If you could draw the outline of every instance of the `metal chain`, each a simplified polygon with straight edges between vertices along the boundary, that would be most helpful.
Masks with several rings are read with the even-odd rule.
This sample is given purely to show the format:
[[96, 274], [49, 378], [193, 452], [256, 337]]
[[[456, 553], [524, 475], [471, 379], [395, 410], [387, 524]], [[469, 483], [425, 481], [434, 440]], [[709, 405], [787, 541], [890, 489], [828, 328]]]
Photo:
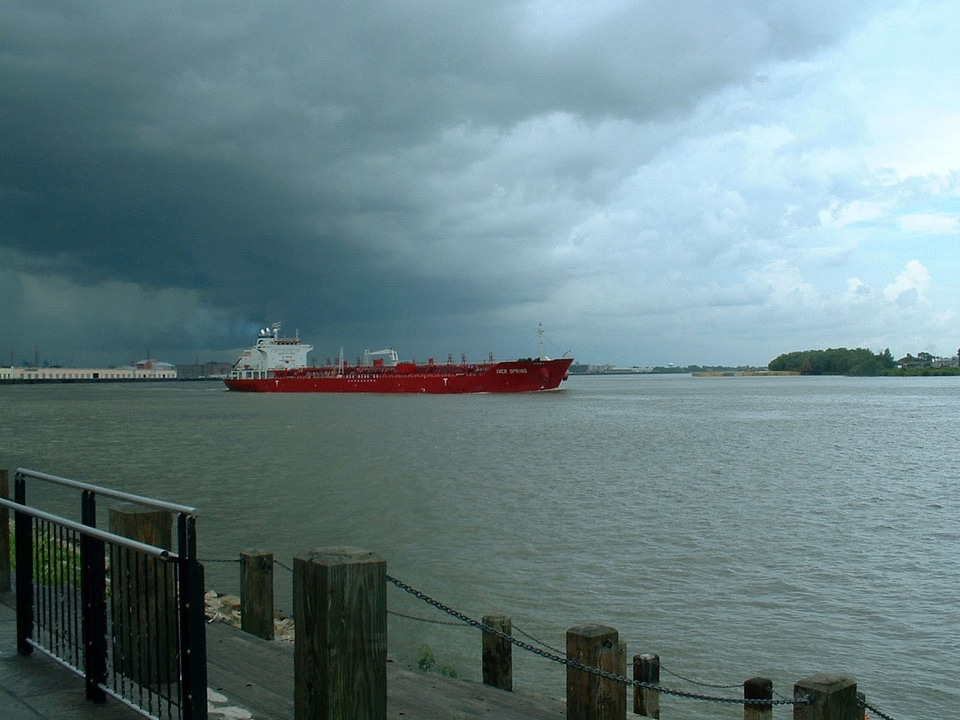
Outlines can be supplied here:
[[861, 701], [858, 706], [865, 708], [873, 715], [879, 716], [882, 720], [894, 720], [892, 717], [884, 713], [875, 707], [865, 702]]
[[542, 641], [528, 633], [516, 625], [512, 623], [512, 629], [522, 635], [539, 645], [558, 654], [562, 654], [564, 651], [558, 649]]
[[198, 561], [203, 564], [214, 563], [238, 563], [240, 562], [239, 558], [231, 559], [204, 559], [202, 558]]
[[467, 625], [461, 621], [447, 621], [420, 617], [406, 614], [396, 611], [388, 610], [388, 614], [399, 617], [426, 623], [448, 626], [467, 627]]
[[536, 647], [469, 617], [462, 613], [445, 605], [407, 584], [387, 574], [386, 579], [402, 590], [471, 626], [493, 635], [531, 653], [573, 669], [582, 671], [613, 682], [651, 690], [664, 694], [691, 699], [742, 705], [796, 705], [809, 704], [811, 700], [810, 696], [781, 701], [775, 700], [719, 697], [687, 692], [662, 687], [658, 684], [629, 679], [615, 673], [594, 668]]
[[290, 572], [294, 572], [292, 568], [286, 565], [280, 561], [275, 559], [274, 560], [274, 564], [275, 564], [286, 570]]
[[666, 667], [660, 662], [658, 660], [658, 664], [661, 670], [679, 679], [692, 684], [705, 687], [709, 687], [717, 689], [728, 689], [741, 688], [742, 684], [738, 683], [732, 684], [717, 684], [699, 681], [693, 679], [680, 674]]

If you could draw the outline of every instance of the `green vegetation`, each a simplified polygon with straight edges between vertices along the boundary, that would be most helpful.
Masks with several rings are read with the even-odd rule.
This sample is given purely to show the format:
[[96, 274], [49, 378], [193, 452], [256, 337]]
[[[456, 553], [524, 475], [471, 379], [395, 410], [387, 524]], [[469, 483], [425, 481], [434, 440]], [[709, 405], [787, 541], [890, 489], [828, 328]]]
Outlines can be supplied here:
[[852, 350], [844, 348], [837, 349], [798, 351], [780, 355], [768, 364], [768, 369], [772, 371], [790, 371], [810, 375], [845, 375], [868, 376], [881, 375], [897, 367], [889, 348], [876, 355], [867, 349], [859, 348]]
[[[33, 549], [34, 571], [34, 579], [36, 583], [49, 586], [64, 585], [74, 585], [79, 586], [80, 580], [80, 551], [73, 544], [43, 535]], [[16, 570], [16, 553], [15, 534], [10, 532], [10, 548], [11, 570]]]
[[855, 349], [837, 348], [835, 349], [798, 351], [780, 355], [768, 364], [768, 369], [773, 371], [797, 372], [804, 375], [899, 376], [960, 375], [960, 368], [955, 366], [935, 367], [936, 358], [927, 353], [919, 353], [916, 359], [910, 354], [896, 361], [888, 349], [875, 354], [868, 349], [860, 348]]
[[447, 664], [437, 667], [435, 658], [432, 649], [426, 644], [421, 644], [418, 650], [418, 656], [417, 665], [420, 670], [427, 672], [435, 670], [446, 677], [455, 678], [459, 677], [454, 665]]
[[902, 368], [895, 372], [889, 374], [894, 374], [900, 376], [960, 376], [960, 367], [953, 366], [951, 367], [910, 367]]

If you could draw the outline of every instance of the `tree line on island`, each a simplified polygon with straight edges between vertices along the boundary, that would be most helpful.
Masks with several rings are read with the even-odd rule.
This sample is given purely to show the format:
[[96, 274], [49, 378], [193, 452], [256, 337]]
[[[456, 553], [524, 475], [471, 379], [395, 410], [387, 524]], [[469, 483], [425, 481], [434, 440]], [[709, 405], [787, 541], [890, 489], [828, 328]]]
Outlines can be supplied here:
[[894, 376], [960, 375], [958, 364], [959, 350], [957, 357], [943, 359], [933, 357], [930, 353], [921, 352], [915, 357], [909, 353], [896, 361], [888, 348], [877, 354], [868, 349], [860, 348], [853, 349], [837, 348], [835, 349], [798, 351], [782, 354], [768, 364], [769, 371], [794, 372], [806, 375]]

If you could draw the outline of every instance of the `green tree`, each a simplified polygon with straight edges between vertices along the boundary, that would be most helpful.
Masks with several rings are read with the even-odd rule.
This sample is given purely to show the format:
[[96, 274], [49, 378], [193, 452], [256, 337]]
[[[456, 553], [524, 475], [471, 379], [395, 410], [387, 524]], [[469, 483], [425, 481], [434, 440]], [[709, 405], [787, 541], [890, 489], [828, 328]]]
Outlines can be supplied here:
[[769, 363], [768, 368], [775, 371], [790, 371], [811, 375], [847, 375], [870, 376], [882, 374], [897, 365], [888, 349], [876, 354], [868, 349], [860, 348], [853, 349], [841, 348], [831, 348], [826, 350], [812, 350], [792, 352], [779, 356]]

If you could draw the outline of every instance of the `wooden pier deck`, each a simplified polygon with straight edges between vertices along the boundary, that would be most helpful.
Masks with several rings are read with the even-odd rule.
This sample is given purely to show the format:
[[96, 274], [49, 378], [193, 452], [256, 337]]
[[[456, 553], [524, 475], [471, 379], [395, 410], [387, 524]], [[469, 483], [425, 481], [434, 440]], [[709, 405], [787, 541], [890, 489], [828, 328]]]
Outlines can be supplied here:
[[[208, 703], [210, 720], [294, 720], [293, 643], [263, 640], [223, 623], [207, 624], [208, 666]], [[15, 598], [12, 593], [0, 593], [0, 709], [0, 716], [12, 720], [49, 720], [65, 718], [90, 718], [130, 720], [143, 717], [110, 697], [104, 705], [95, 705], [85, 700], [83, 680], [39, 652], [27, 657], [16, 656]], [[505, 720], [561, 720], [566, 717], [566, 704], [561, 700], [524, 693], [511, 693], [471, 682], [406, 668], [390, 661], [387, 668], [387, 718], [408, 720], [473, 720], [478, 718]]]
[[[212, 623], [207, 626], [209, 703], [211, 720], [240, 717], [245, 709], [256, 720], [292, 720], [294, 714], [293, 643], [263, 640], [222, 623]], [[476, 683], [403, 667], [390, 661], [387, 667], [387, 717], [408, 720], [472, 720], [478, 718], [506, 720], [561, 720], [566, 717], [566, 704], [561, 700], [524, 693], [507, 692]]]

